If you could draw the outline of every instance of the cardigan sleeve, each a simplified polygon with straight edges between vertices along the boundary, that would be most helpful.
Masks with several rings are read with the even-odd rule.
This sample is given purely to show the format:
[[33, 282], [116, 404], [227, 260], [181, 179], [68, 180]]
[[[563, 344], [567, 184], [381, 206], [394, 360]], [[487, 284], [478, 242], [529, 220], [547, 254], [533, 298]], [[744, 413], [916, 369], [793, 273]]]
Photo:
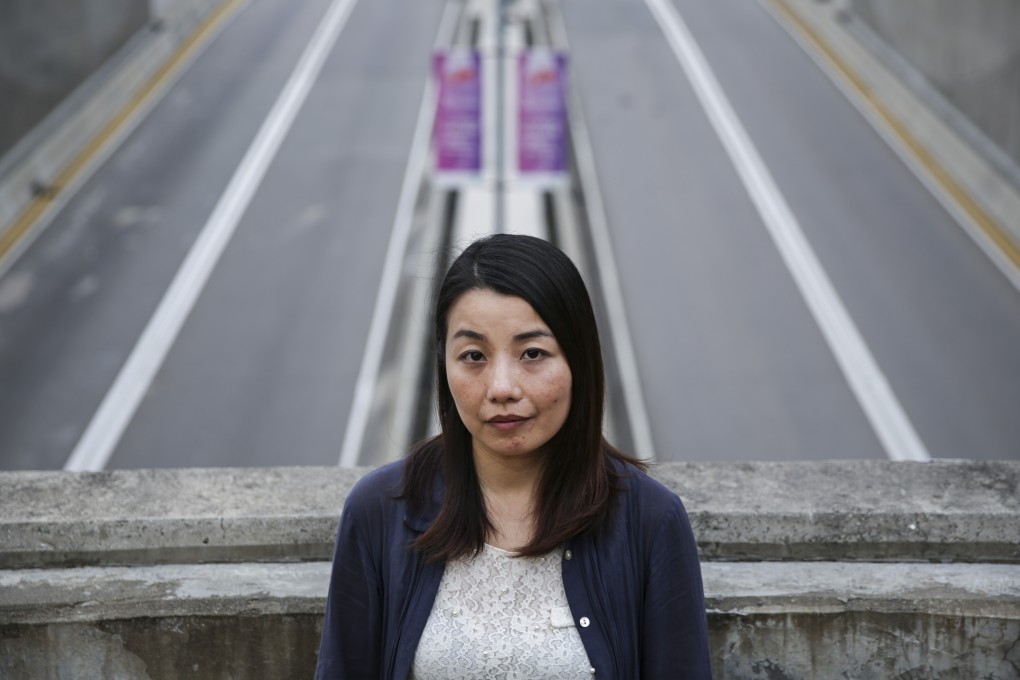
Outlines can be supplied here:
[[319, 680], [335, 680], [359, 678], [381, 678], [380, 672], [383, 629], [383, 607], [377, 559], [366, 536], [372, 527], [365, 526], [364, 508], [359, 506], [359, 499], [352, 494], [342, 513], [338, 531], [315, 678]]
[[656, 530], [652, 535], [644, 600], [641, 640], [642, 679], [676, 678], [686, 680], [712, 680], [702, 579], [695, 538], [682, 503], [676, 498], [665, 511]]

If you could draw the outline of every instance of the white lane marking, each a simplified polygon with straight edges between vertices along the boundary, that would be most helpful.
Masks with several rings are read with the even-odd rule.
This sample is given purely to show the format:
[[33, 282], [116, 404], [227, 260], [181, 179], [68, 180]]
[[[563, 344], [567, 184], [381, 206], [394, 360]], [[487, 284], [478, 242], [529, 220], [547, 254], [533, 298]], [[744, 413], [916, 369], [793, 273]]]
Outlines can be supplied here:
[[[374, 394], [398, 291], [404, 257], [413, 222], [415, 204], [424, 172], [430, 146], [435, 104], [434, 90], [431, 76], [427, 78], [401, 189], [365, 349], [358, 376], [339, 458], [339, 466], [352, 467], [359, 463], [361, 449], [374, 401]], [[455, 31], [459, 3], [448, 2], [445, 6], [436, 41], [437, 47], [452, 38]]]
[[334, 0], [330, 6], [284, 88], [261, 127], [137, 343], [63, 468], [70, 471], [97, 471], [103, 469], [147, 391], [251, 200], [282, 142], [294, 121], [357, 0]]
[[721, 88], [701, 51], [683, 20], [668, 0], [645, 0], [666, 36], [671, 46], [799, 289], [836, 358], [837, 362], [891, 460], [929, 461], [930, 456], [863, 339], [803, 233], [800, 226]]

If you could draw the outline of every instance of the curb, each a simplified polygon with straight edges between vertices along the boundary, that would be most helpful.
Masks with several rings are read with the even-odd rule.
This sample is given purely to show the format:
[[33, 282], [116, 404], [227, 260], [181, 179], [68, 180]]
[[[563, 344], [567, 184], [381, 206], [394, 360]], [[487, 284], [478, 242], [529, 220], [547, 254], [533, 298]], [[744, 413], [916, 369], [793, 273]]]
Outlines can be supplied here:
[[935, 112], [935, 108], [883, 63], [880, 55], [859, 38], [862, 30], [854, 30], [857, 23], [840, 2], [821, 3], [810, 0], [758, 0], [828, 75], [921, 181], [1016, 287], [1020, 290], [1020, 188], [1001, 173]]
[[47, 226], [52, 216], [72, 198], [76, 191], [129, 134], [208, 40], [244, 0], [175, 0], [161, 4], [147, 26], [135, 35], [11, 150], [0, 162], [0, 276]]

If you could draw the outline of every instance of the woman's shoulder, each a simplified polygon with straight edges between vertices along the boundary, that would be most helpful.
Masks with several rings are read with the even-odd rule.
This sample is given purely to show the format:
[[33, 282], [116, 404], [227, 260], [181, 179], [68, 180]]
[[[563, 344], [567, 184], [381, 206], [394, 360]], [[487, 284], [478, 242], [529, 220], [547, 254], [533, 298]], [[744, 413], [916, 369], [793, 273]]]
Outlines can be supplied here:
[[643, 470], [624, 461], [614, 460], [614, 464], [619, 481], [617, 487], [627, 500], [627, 504], [639, 509], [646, 516], [659, 516], [663, 513], [671, 510], [686, 513], [682, 500], [677, 493]]
[[641, 469], [624, 463], [618, 485], [619, 493], [615, 517], [611, 525], [617, 536], [624, 537], [633, 546], [643, 551], [661, 549], [663, 541], [680, 545], [693, 545], [693, 534], [690, 520], [683, 502], [677, 493]]
[[345, 502], [345, 509], [367, 510], [389, 502], [393, 502], [401, 495], [405, 460], [399, 460], [370, 470], [355, 483], [347, 495]]

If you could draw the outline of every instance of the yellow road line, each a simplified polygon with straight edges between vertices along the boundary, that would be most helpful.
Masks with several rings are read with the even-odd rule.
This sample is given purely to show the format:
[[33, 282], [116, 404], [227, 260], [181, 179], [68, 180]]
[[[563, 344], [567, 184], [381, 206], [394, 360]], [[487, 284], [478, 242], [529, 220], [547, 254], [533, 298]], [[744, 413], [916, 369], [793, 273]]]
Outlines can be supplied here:
[[76, 176], [89, 166], [95, 157], [116, 137], [119, 130], [134, 117], [141, 107], [161, 89], [186, 64], [190, 57], [214, 35], [216, 31], [247, 0], [225, 0], [200, 24], [178, 49], [176, 53], [159, 68], [146, 85], [137, 92], [58, 174], [45, 192], [33, 198], [25, 208], [0, 235], [0, 262], [11, 251], [20, 239], [30, 232], [39, 219], [50, 209], [56, 196], [73, 181]]
[[1016, 267], [1020, 270], [1020, 247], [1006, 232], [950, 174], [909, 130], [874, 94], [867, 84], [785, 0], [770, 0], [791, 24], [797, 27], [818, 51], [859, 94], [879, 117], [893, 132], [939, 185]]

